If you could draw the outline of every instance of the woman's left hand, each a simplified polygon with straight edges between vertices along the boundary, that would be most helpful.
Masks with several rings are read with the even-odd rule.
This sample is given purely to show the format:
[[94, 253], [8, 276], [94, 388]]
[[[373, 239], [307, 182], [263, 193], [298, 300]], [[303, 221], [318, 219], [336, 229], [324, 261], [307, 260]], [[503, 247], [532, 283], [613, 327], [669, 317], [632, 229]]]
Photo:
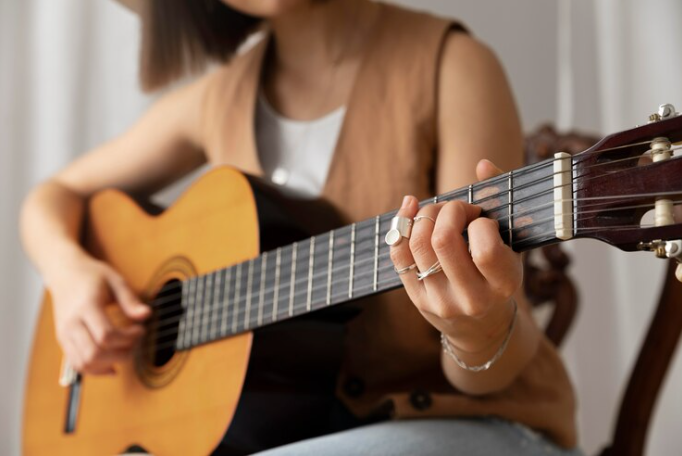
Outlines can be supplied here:
[[[443, 271], [428, 276], [420, 281], [414, 269], [399, 275], [412, 302], [430, 323], [449, 338], [453, 345], [464, 352], [481, 353], [504, 336], [513, 317], [513, 309], [510, 303], [513, 294], [520, 288], [523, 277], [523, 269], [520, 256], [502, 242], [497, 221], [480, 216], [480, 208], [460, 201], [432, 204], [419, 209], [417, 198], [407, 195], [397, 215], [414, 219], [409, 243], [404, 240], [391, 248], [391, 257], [397, 271], [416, 263], [416, 270], [424, 272], [439, 261]], [[490, 161], [482, 160], [477, 167], [477, 175], [480, 181], [502, 173]], [[468, 236], [468, 245], [463, 236], [465, 230]]]

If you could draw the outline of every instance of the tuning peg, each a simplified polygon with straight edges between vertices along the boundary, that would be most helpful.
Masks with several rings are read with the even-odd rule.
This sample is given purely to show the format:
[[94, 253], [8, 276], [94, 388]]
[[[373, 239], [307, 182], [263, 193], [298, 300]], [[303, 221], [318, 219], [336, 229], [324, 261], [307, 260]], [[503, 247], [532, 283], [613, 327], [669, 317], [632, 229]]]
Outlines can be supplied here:
[[663, 120], [668, 119], [680, 115], [680, 113], [676, 111], [674, 105], [670, 104], [663, 104], [658, 107], [658, 112], [654, 113], [649, 116], [649, 123], [657, 122]]
[[662, 104], [664, 105], [660, 105], [658, 110], [658, 114], [662, 120], [673, 117], [679, 115], [675, 108], [672, 104]]

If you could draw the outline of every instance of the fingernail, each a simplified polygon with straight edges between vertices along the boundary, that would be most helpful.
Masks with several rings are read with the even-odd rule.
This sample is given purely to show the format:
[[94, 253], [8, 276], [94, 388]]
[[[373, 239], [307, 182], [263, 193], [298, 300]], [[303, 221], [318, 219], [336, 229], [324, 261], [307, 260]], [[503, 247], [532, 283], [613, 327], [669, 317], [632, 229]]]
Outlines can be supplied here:
[[410, 199], [410, 196], [408, 195], [406, 195], [403, 199], [402, 203], [401, 208], [405, 208], [409, 203]]

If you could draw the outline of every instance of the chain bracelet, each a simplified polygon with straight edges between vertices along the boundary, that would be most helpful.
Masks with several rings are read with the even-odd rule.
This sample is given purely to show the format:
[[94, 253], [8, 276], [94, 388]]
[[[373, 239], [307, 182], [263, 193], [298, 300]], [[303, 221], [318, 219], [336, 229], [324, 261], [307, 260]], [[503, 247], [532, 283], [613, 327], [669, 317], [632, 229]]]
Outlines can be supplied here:
[[481, 365], [471, 366], [463, 361], [455, 354], [449, 341], [445, 334], [441, 333], [441, 342], [444, 352], [455, 361], [456, 364], [463, 369], [473, 372], [479, 372], [488, 370], [502, 355], [504, 353], [511, 338], [517, 317], [517, 312], [518, 306], [516, 301], [512, 298], [513, 307], [514, 307], [512, 319], [507, 333], [500, 347], [490, 360]]

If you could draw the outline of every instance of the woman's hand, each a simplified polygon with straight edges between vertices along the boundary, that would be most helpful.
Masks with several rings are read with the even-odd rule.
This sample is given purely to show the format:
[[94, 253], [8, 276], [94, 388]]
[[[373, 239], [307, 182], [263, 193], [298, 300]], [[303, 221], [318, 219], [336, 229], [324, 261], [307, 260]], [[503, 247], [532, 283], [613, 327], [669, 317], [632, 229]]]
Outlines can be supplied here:
[[[114, 364], [124, 360], [130, 356], [134, 347], [144, 333], [144, 328], [141, 323], [150, 315], [150, 309], [137, 298], [120, 275], [107, 264], [84, 255], [68, 260], [62, 269], [49, 277], [48, 286], [52, 298], [57, 339], [69, 364], [79, 372], [90, 374], [115, 374]], [[105, 313], [105, 306], [117, 303], [125, 316], [133, 322], [129, 326], [116, 326]]]
[[[479, 216], [481, 208], [458, 201], [428, 205], [419, 210], [417, 198], [406, 196], [397, 215], [408, 218], [423, 217], [414, 222], [409, 242], [402, 242], [391, 247], [391, 257], [396, 268], [400, 269], [416, 263], [417, 270], [424, 272], [438, 261], [442, 267], [442, 272], [430, 275], [420, 282], [414, 270], [400, 275], [401, 279], [410, 298], [422, 314], [431, 324], [448, 337], [452, 345], [462, 352], [472, 354], [495, 351], [507, 333], [513, 316], [512, 295], [521, 287], [523, 272], [521, 257], [502, 242], [497, 221]], [[479, 180], [487, 179], [501, 173], [491, 162], [482, 159], [476, 169]], [[468, 246], [462, 234], [466, 229], [469, 240]]]

